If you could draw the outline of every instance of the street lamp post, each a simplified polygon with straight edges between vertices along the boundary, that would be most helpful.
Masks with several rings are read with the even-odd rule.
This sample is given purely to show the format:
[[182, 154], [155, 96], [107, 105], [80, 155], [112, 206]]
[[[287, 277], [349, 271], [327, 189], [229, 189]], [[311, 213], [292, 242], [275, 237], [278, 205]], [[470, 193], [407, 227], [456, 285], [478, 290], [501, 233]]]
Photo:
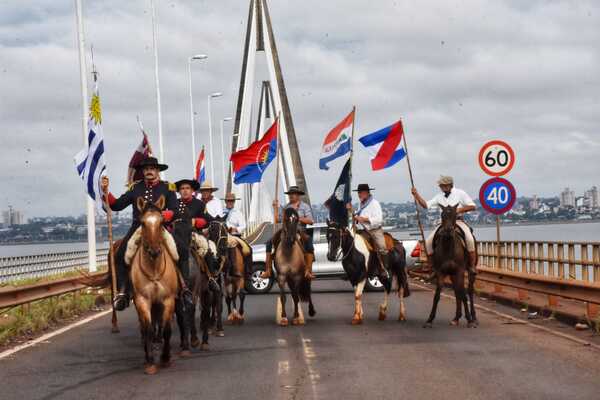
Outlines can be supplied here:
[[191, 65], [194, 60], [205, 60], [209, 56], [202, 54], [192, 56], [188, 60], [188, 70], [189, 84], [190, 106], [190, 117], [191, 127], [192, 149], [192, 164], [193, 166], [192, 171], [195, 171], [196, 157], [195, 142], [194, 119], [193, 99], [192, 80], [191, 69]]
[[224, 145], [224, 122], [230, 121], [233, 119], [230, 117], [226, 117], [222, 119], [221, 118], [220, 125], [221, 145], [222, 157], [222, 184], [224, 189], [226, 186], [226, 176], [225, 163], [226, 155]]
[[211, 171], [211, 181], [214, 186], [214, 160], [213, 153], [212, 132], [212, 128], [211, 105], [211, 99], [213, 98], [222, 97], [222, 92], [216, 92], [208, 95], [208, 116], [209, 138], [209, 143]]

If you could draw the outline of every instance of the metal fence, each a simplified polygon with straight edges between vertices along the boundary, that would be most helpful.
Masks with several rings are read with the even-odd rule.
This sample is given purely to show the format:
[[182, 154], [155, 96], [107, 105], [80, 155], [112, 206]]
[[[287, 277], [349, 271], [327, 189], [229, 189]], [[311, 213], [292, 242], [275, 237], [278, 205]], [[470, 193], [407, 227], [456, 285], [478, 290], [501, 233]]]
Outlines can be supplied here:
[[[7, 257], [0, 258], [0, 283], [5, 283], [16, 280], [29, 279], [61, 274], [88, 267], [88, 251], [73, 251], [71, 252], [65, 252], [25, 256]], [[97, 262], [99, 267], [107, 265], [108, 248], [102, 248], [97, 250]]]
[[491, 268], [534, 275], [541, 275], [554, 278], [587, 282], [600, 282], [600, 242], [526, 241], [483, 241], [478, 243], [479, 248], [480, 264]]

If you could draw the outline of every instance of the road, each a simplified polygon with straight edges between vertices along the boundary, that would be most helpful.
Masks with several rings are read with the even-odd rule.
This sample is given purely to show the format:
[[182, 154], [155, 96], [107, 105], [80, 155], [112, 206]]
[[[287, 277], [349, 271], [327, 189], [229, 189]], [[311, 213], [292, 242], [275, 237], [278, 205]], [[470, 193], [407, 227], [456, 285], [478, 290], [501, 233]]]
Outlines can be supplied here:
[[[479, 329], [457, 328], [447, 325], [455, 307], [450, 299], [442, 299], [438, 322], [433, 329], [420, 328], [430, 308], [432, 292], [418, 289], [407, 300], [408, 322], [397, 323], [397, 300], [392, 301], [389, 320], [377, 321], [377, 307], [382, 295], [378, 293], [365, 293], [365, 323], [360, 326], [350, 326], [353, 307], [353, 296], [346, 281], [316, 282], [314, 299], [318, 314], [303, 327], [279, 327], [274, 324], [275, 295], [248, 296], [247, 322], [242, 326], [226, 326], [226, 338], [210, 338], [211, 351], [205, 352], [195, 351], [190, 358], [175, 358], [173, 366], [151, 377], [142, 373], [143, 354], [137, 329], [136, 315], [132, 308], [120, 314], [121, 334], [109, 334], [109, 317], [103, 317], [0, 361], [0, 376], [2, 399], [185, 399], [441, 399], [598, 399], [600, 395], [600, 367], [597, 362], [600, 351], [519, 323], [510, 323], [492, 313], [481, 312]], [[509, 309], [495, 305], [500, 311], [512, 313]], [[563, 327], [563, 332], [572, 333], [572, 328]]]

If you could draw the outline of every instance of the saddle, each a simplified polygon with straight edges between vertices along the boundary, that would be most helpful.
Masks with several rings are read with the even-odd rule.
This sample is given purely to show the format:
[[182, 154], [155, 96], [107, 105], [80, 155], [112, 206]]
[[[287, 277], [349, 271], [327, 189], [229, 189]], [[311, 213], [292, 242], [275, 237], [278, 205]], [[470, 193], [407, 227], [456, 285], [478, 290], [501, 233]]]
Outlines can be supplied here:
[[[138, 227], [127, 243], [126, 246], [126, 250], [124, 259], [127, 266], [130, 266], [133, 259], [140, 245], [142, 239], [141, 232], [142, 228]], [[175, 262], [178, 262], [179, 256], [174, 238], [167, 230], [163, 228], [162, 231], [163, 238], [167, 251], [171, 256]]]
[[[356, 232], [364, 239], [366, 245], [369, 252], [376, 252], [376, 246], [373, 238], [371, 234], [366, 230], [360, 230]], [[390, 251], [394, 250], [396, 244], [399, 243], [397, 239], [394, 239], [389, 233], [385, 232], [384, 233], [386, 248], [389, 252]]]
[[[467, 247], [465, 234], [463, 230], [457, 225], [456, 226], [455, 224], [454, 229], [460, 241], [462, 246], [465, 250], [466, 252]], [[434, 249], [439, 238], [439, 229], [435, 234], [433, 240], [433, 241], [432, 245]], [[474, 239], [476, 240], [474, 235], [474, 231], [472, 227], [468, 225], [467, 225], [469, 228]]]
[[228, 248], [232, 248], [239, 247], [242, 253], [243, 257], [246, 257], [251, 255], [252, 254], [252, 250], [250, 246], [245, 240], [240, 237], [234, 235], [228, 234], [227, 241]]

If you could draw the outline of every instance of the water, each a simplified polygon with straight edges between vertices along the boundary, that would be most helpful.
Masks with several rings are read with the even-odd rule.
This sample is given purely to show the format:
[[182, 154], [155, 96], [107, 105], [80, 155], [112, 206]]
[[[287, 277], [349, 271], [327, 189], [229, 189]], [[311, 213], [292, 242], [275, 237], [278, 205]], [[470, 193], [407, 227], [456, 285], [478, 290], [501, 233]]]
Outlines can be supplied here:
[[[74, 243], [45, 243], [27, 244], [5, 245], [0, 245], [0, 257], [7, 257], [22, 256], [66, 252], [87, 250], [87, 242], [76, 242]], [[107, 248], [108, 244], [107, 242], [97, 243], [97, 248]]]

